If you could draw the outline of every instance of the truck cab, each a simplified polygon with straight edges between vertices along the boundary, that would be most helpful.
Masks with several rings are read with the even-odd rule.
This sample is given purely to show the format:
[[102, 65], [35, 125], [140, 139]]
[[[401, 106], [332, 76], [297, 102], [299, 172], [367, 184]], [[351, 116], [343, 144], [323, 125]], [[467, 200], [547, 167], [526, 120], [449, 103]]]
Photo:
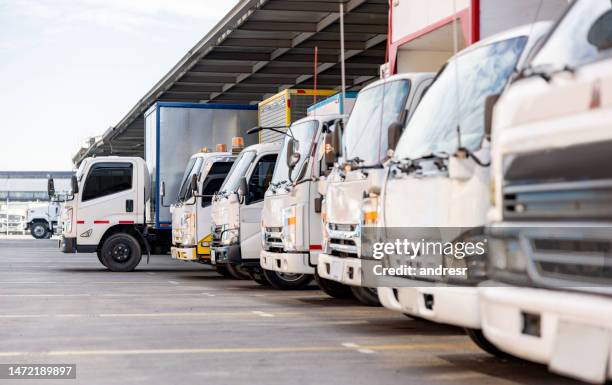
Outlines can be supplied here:
[[262, 248], [260, 256], [260, 263], [264, 273], [262, 279], [277, 289], [297, 289], [305, 286], [311, 281], [315, 272], [318, 256], [322, 247], [321, 216], [321, 200], [317, 189], [318, 178], [326, 173], [327, 167], [324, 160], [325, 135], [333, 130], [336, 124], [342, 120], [343, 115], [315, 115], [299, 120], [291, 125], [286, 135], [270, 186], [265, 195], [264, 206], [262, 214]]
[[348, 285], [353, 294], [363, 303], [369, 305], [378, 305], [378, 300], [375, 289], [361, 287], [360, 272], [360, 230], [361, 210], [364, 194], [374, 185], [380, 186], [384, 177], [383, 163], [388, 159], [388, 146], [387, 129], [391, 123], [406, 119], [416, 107], [421, 97], [433, 80], [434, 74], [428, 73], [412, 73], [396, 75], [374, 82], [360, 91], [352, 111], [341, 135], [339, 130], [334, 131], [326, 146], [328, 157], [336, 158], [334, 166], [329, 176], [320, 181], [320, 191], [324, 195], [323, 220], [323, 238], [322, 251], [318, 257], [316, 272], [319, 278], [341, 284], [334, 286], [333, 290], [328, 290], [324, 282], [322, 289], [333, 296], [346, 291], [341, 285]]
[[[132, 271], [141, 260], [142, 251], [148, 249], [149, 241], [154, 240], [156, 234], [147, 230], [147, 221], [145, 217], [145, 203], [150, 193], [150, 177], [145, 161], [138, 157], [105, 156], [85, 159], [72, 179], [72, 194], [66, 200], [62, 214], [62, 237], [60, 243], [61, 250], [66, 253], [82, 252], [87, 253], [97, 253], [99, 261], [111, 271]], [[49, 179], [49, 194], [54, 192], [53, 179]]]
[[[231, 168], [236, 157], [229, 152], [209, 152], [206, 148], [191, 157], [186, 167], [179, 190], [178, 202], [170, 207], [172, 215], [172, 243], [171, 254], [172, 258], [181, 260], [210, 263], [211, 223], [212, 197], [219, 190]], [[218, 146], [221, 150], [225, 146]]]
[[602, 383], [612, 379], [610, 360], [612, 353], [612, 278], [611, 274], [612, 222], [612, 151], [612, 2], [605, 0], [579, 0], [574, 2], [496, 105], [493, 124], [492, 207], [489, 213], [488, 233], [490, 237], [489, 280], [479, 288], [483, 332], [490, 341], [501, 350], [517, 357], [546, 365], [551, 371], [592, 383]]
[[245, 148], [237, 157], [228, 175], [219, 190], [212, 199], [212, 240], [211, 263], [217, 266], [221, 271], [226, 270], [234, 277], [240, 279], [248, 278], [250, 273], [260, 270], [259, 259], [261, 248], [261, 212], [263, 208], [265, 193], [270, 184], [277, 159], [282, 143], [276, 142], [252, 145]]
[[33, 237], [37, 239], [44, 239], [49, 238], [53, 235], [57, 228], [60, 215], [61, 206], [61, 202], [57, 199], [52, 198], [50, 202], [46, 204], [31, 206], [26, 210], [25, 226], [25, 230], [30, 232]]
[[[490, 126], [487, 122], [488, 111], [517, 69], [521, 67], [531, 48], [549, 29], [550, 22], [540, 22], [495, 35], [470, 46], [452, 57], [443, 68], [407, 124], [388, 165], [384, 184], [370, 191], [364, 205], [364, 226], [378, 226], [386, 242], [406, 241], [427, 243], [434, 245], [411, 258], [394, 251], [383, 256], [382, 265], [391, 267], [414, 266], [420, 273], [384, 277], [387, 281], [379, 287], [378, 296], [385, 307], [407, 314], [437, 322], [463, 327], [477, 344], [493, 353], [499, 353], [483, 336], [481, 332], [477, 285], [486, 278], [486, 241], [484, 232], [489, 204]], [[445, 248], [449, 245], [471, 245], [467, 252]]]

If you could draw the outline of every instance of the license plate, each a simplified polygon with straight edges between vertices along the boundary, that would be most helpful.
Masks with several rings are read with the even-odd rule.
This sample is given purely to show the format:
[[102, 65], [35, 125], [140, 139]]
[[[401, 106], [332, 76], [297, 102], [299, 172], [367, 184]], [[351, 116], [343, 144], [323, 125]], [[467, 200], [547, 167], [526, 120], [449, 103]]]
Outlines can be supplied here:
[[611, 338], [609, 330], [599, 327], [572, 322], [560, 320], [558, 324], [556, 336], [551, 359], [549, 365], [550, 370], [557, 373], [574, 377], [590, 382], [597, 383], [603, 383], [606, 378], [608, 355], [610, 351], [610, 344]]
[[216, 264], [216, 258], [214, 249], [211, 248], [210, 251], [211, 264]]
[[343, 273], [343, 271], [344, 263], [341, 261], [337, 261], [335, 260], [331, 262], [330, 271], [330, 278], [337, 281], [341, 281]]

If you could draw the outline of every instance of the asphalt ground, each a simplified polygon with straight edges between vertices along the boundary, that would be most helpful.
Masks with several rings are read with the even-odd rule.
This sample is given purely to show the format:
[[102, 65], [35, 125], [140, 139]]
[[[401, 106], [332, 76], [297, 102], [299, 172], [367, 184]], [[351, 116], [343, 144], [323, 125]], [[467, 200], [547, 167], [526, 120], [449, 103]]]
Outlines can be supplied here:
[[226, 384], [230, 385], [287, 384], [470, 384], [568, 384], [576, 382], [549, 373], [546, 367], [514, 359], [498, 359], [479, 350], [460, 329], [416, 320], [379, 308], [364, 307], [354, 301], [329, 298], [314, 286], [306, 290], [283, 292], [260, 286], [254, 282], [233, 280], [221, 277], [208, 266], [173, 260], [168, 256], [153, 256], [149, 264], [144, 261], [133, 273], [113, 273], [105, 270], [94, 254], [64, 254], [58, 251], [56, 240], [0, 239], [0, 364], [77, 364], [77, 378], [70, 380], [0, 380], [0, 384]]

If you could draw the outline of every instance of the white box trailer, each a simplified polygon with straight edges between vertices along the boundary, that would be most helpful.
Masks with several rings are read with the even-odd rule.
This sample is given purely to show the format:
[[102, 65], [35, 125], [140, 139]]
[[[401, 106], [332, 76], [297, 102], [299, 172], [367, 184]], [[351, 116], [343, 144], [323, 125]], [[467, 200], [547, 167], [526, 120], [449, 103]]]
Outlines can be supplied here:
[[[247, 145], [256, 143], [256, 138], [246, 135], [247, 130], [257, 125], [257, 106], [166, 102], [158, 102], [145, 113], [145, 158], [151, 177], [151, 198], [147, 203], [147, 221], [156, 229], [170, 229], [172, 216], [168, 207], [176, 201], [185, 167], [191, 156], [203, 147], [214, 148], [217, 143], [230, 144], [233, 137], [244, 137]], [[162, 203], [161, 190], [162, 183], [165, 187], [165, 196]]]
[[457, 51], [480, 40], [509, 29], [542, 20], [557, 20], [571, 1], [562, 0], [437, 0], [424, 6], [422, 0], [393, 0], [390, 9], [390, 32], [388, 42], [389, 62], [385, 71], [386, 75], [399, 73], [436, 71], [454, 54], [454, 45], [453, 32], [456, 31]]

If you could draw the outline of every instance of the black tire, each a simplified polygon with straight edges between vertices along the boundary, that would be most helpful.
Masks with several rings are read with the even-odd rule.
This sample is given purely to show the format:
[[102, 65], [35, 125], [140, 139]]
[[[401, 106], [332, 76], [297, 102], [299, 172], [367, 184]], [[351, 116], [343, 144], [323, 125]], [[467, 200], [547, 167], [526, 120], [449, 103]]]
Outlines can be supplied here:
[[98, 249], [96, 253], [98, 258], [99, 262], [106, 267], [105, 262], [102, 257], [101, 250], [102, 249]]
[[250, 279], [248, 272], [243, 269], [239, 266], [229, 263], [225, 265], [232, 278], [240, 280], [245, 280]]
[[31, 235], [36, 239], [46, 239], [49, 232], [49, 229], [46, 223], [42, 222], [35, 222], [31, 224], [30, 229]]
[[351, 286], [351, 290], [356, 299], [364, 305], [369, 306], [382, 306], [378, 298], [377, 290], [374, 288]]
[[350, 298], [354, 298], [353, 292], [349, 286], [335, 281], [330, 280], [320, 277], [316, 271], [314, 277], [316, 282], [319, 286], [321, 290], [331, 297], [341, 299]]
[[114, 272], [126, 272], [133, 271], [140, 262], [142, 257], [142, 252], [141, 247], [136, 238], [129, 234], [121, 233], [119, 234], [115, 234], [106, 239], [101, 249], [101, 258], [104, 262], [103, 263], [108, 269]]
[[500, 350], [487, 339], [483, 334], [482, 330], [476, 329], [465, 328], [466, 333], [475, 344], [480, 348], [486, 352], [496, 357], [501, 358], [511, 358], [511, 355]]
[[265, 278], [273, 288], [280, 290], [297, 290], [305, 288], [313, 280], [313, 276], [309, 274], [288, 274], [264, 269], [263, 274]]
[[248, 272], [252, 280], [261, 285], [267, 287], [271, 286], [269, 282], [265, 277], [262, 269], [258, 269], [257, 271], [252, 270]]
[[215, 268], [217, 272], [218, 273], [224, 277], [229, 278], [233, 278], [226, 266], [222, 265], [215, 265]]

